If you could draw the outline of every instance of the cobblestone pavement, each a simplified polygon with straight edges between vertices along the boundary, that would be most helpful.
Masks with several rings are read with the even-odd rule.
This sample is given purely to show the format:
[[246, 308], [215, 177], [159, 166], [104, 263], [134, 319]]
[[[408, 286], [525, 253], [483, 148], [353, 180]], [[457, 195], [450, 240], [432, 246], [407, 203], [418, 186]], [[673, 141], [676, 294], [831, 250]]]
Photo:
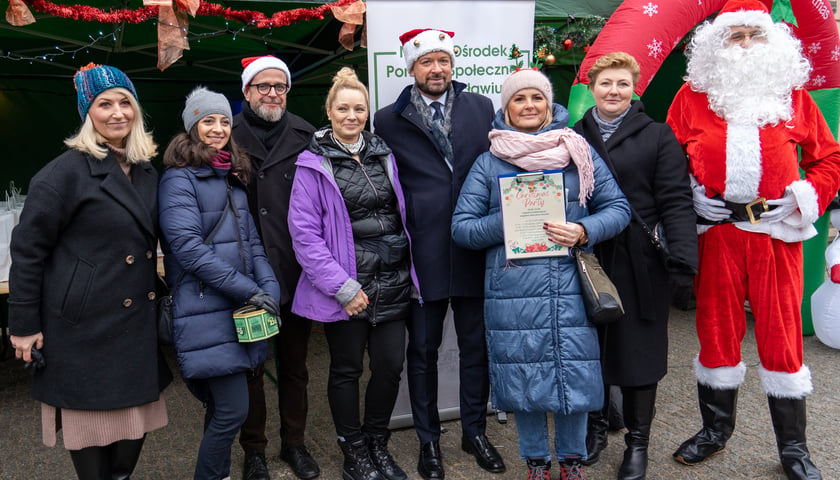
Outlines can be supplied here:
[[[784, 479], [779, 466], [766, 399], [760, 387], [755, 369], [758, 359], [751, 327], [743, 343], [743, 359], [750, 368], [740, 393], [736, 430], [725, 451], [699, 466], [689, 467], [676, 463], [670, 455], [680, 443], [698, 430], [700, 423], [691, 364], [698, 350], [692, 313], [673, 310], [671, 316], [669, 373], [660, 385], [656, 418], [653, 425], [648, 476], [649, 480], [692, 479]], [[61, 447], [47, 448], [40, 443], [40, 408], [29, 396], [28, 375], [16, 359], [0, 362], [0, 480], [36, 479], [34, 480], [75, 479], [69, 456]], [[203, 412], [200, 406], [178, 378], [166, 393], [171, 425], [149, 435], [133, 479], [190, 479], [200, 438]], [[840, 480], [840, 393], [840, 377], [835, 373], [840, 362], [840, 352], [825, 346], [814, 336], [805, 338], [805, 358], [812, 371], [815, 389], [808, 401], [808, 441], [812, 456], [826, 480]], [[313, 334], [310, 354], [311, 386], [307, 445], [322, 467], [321, 479], [340, 479], [341, 456], [337, 447], [326, 400], [327, 349], [323, 335], [317, 332]], [[441, 442], [447, 479], [524, 479], [524, 462], [519, 459], [514, 418], [502, 425], [492, 415], [488, 419], [488, 436], [507, 461], [507, 473], [494, 475], [481, 470], [470, 456], [460, 450], [460, 424], [456, 421], [445, 422]], [[609, 434], [609, 446], [596, 465], [584, 469], [588, 479], [614, 479], [623, 451], [623, 431]], [[419, 479], [416, 469], [418, 446], [415, 434], [410, 428], [393, 432], [391, 451], [412, 479]], [[269, 408], [269, 467], [274, 480], [295, 478], [286, 464], [279, 460], [279, 429], [276, 409]], [[241, 478], [242, 453], [237, 443], [233, 450], [233, 480]], [[276, 405], [276, 390], [267, 381], [268, 405]]]

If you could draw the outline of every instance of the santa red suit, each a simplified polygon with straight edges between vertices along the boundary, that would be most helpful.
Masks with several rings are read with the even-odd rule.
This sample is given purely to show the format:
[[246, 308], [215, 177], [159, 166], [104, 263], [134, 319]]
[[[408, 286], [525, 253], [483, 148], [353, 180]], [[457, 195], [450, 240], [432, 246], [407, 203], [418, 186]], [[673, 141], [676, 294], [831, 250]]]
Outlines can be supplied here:
[[[745, 369], [740, 357], [740, 345], [746, 330], [744, 301], [748, 300], [756, 320], [755, 329], [761, 364], [760, 373], [765, 390], [769, 395], [804, 397], [812, 391], [810, 375], [803, 362], [801, 334], [802, 270], [802, 242], [816, 234], [813, 224], [837, 192], [840, 175], [840, 148], [810, 95], [800, 88], [791, 91], [793, 114], [791, 120], [761, 127], [729, 124], [709, 108], [707, 94], [693, 91], [688, 83], [678, 91], [666, 120], [686, 150], [692, 174], [710, 197], [720, 196], [729, 202], [748, 203], [760, 198], [779, 199], [788, 191], [795, 197], [798, 210], [781, 222], [753, 224], [747, 221], [700, 227], [700, 265], [696, 283], [697, 305], [697, 329], [702, 349], [695, 370], [701, 383], [731, 389], [742, 382]], [[802, 159], [798, 159], [797, 144], [801, 147]], [[801, 179], [799, 168], [805, 172], [805, 178]]]
[[803, 293], [802, 242], [817, 233], [812, 224], [840, 189], [840, 149], [811, 96], [802, 88], [812, 69], [801, 52], [801, 43], [793, 37], [788, 26], [773, 23], [766, 4], [753, 0], [729, 0], [714, 21], [697, 28], [688, 53], [688, 83], [677, 93], [666, 119], [687, 153], [693, 180], [694, 210], [698, 213], [699, 265], [695, 286], [697, 301], [696, 326], [701, 348], [695, 363], [702, 430], [681, 444], [672, 456], [681, 463], [694, 465], [723, 450], [735, 427], [737, 396], [746, 371], [739, 349], [746, 331], [744, 304], [748, 299], [755, 321], [755, 333], [760, 359], [759, 378], [767, 396], [781, 462], [788, 480], [820, 480], [820, 470], [812, 463], [806, 443], [806, 397], [813, 390], [810, 371], [804, 364], [800, 310]]

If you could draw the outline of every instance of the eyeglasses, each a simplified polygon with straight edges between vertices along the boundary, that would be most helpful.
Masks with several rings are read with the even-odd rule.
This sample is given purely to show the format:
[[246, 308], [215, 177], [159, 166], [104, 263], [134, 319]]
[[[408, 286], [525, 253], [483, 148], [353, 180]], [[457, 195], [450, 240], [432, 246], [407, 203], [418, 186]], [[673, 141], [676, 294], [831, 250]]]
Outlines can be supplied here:
[[762, 42], [766, 40], [766, 33], [761, 30], [757, 30], [749, 32], [737, 31], [731, 33], [727, 38], [730, 43], [741, 43], [748, 39], [752, 42]]
[[276, 95], [282, 95], [288, 92], [288, 86], [282, 83], [276, 84], [260, 83], [262, 84], [252, 84], [249, 86], [256, 88], [259, 94], [264, 95], [268, 95], [273, 87]]

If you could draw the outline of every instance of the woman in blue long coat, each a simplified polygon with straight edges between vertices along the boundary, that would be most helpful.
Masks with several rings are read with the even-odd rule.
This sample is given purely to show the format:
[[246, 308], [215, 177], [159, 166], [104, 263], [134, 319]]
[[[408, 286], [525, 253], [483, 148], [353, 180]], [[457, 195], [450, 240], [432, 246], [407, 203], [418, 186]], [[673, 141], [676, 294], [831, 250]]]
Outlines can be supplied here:
[[566, 127], [569, 119], [567, 109], [551, 102], [553, 95], [550, 81], [537, 70], [520, 70], [508, 76], [502, 88], [502, 109], [497, 113], [490, 136], [491, 148], [477, 159], [462, 189], [453, 218], [452, 231], [455, 242], [466, 248], [486, 251], [485, 292], [485, 319], [493, 403], [496, 408], [514, 412], [519, 436], [520, 456], [527, 461], [529, 480], [549, 478], [550, 454], [546, 412], [553, 412], [555, 424], [555, 450], [563, 477], [584, 478], [579, 466], [586, 456], [585, 443], [587, 412], [600, 407], [603, 397], [597, 333], [585, 313], [574, 259], [568, 255], [507, 261], [505, 251], [498, 175], [538, 170], [562, 169], [566, 193], [566, 223], [546, 223], [547, 240], [562, 246], [591, 249], [592, 245], [616, 235], [627, 226], [630, 216], [627, 202], [604, 163], [582, 138]]

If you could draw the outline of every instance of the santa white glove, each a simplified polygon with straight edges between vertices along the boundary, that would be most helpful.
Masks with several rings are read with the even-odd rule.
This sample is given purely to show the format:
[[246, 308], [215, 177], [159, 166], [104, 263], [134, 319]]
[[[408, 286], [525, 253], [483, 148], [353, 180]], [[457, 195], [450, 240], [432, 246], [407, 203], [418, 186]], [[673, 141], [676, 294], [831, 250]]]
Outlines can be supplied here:
[[767, 212], [762, 212], [760, 218], [762, 222], [770, 224], [782, 221], [798, 210], [798, 204], [794, 194], [787, 188], [785, 194], [779, 199], [768, 200], [767, 205], [777, 207]]
[[708, 220], [716, 222], [725, 220], [731, 216], [733, 212], [725, 207], [725, 201], [718, 199], [713, 199], [706, 196], [704, 186], [697, 184], [692, 187], [693, 197], [693, 203], [695, 212], [700, 216]]

